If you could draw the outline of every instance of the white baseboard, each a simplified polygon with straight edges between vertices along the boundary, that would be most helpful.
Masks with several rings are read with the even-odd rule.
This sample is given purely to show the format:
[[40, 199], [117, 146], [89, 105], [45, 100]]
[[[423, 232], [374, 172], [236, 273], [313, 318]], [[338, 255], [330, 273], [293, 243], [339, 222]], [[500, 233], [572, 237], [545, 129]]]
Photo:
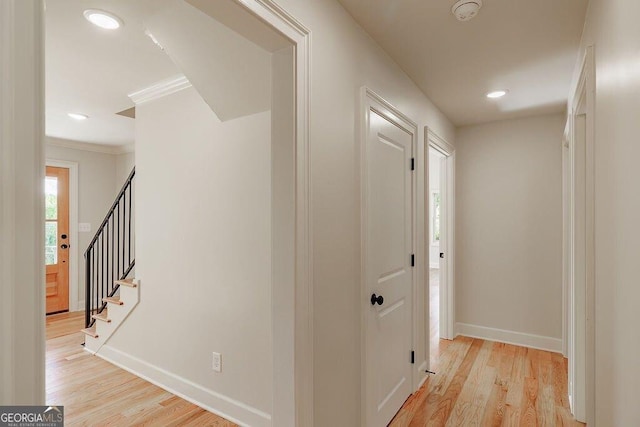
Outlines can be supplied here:
[[239, 425], [244, 426], [272, 426], [271, 415], [244, 403], [203, 387], [189, 380], [174, 374], [114, 348], [104, 344], [96, 355], [107, 361], [188, 401]]
[[558, 353], [562, 353], [562, 340], [557, 338], [543, 336], [524, 333], [480, 326], [476, 325], [461, 323], [456, 323], [456, 336], [460, 335], [469, 337], [482, 339], [533, 348]]

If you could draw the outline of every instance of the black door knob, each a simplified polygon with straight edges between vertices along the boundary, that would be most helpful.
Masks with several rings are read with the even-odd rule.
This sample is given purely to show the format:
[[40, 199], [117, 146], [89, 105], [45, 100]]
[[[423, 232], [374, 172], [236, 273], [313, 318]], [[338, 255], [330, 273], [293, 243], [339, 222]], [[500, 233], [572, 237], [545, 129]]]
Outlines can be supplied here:
[[371, 304], [374, 305], [377, 303], [378, 305], [382, 305], [384, 303], [384, 299], [382, 295], [377, 296], [375, 293], [371, 295]]
[[61, 247], [61, 249], [67, 249], [69, 246], [66, 244], [62, 244]]

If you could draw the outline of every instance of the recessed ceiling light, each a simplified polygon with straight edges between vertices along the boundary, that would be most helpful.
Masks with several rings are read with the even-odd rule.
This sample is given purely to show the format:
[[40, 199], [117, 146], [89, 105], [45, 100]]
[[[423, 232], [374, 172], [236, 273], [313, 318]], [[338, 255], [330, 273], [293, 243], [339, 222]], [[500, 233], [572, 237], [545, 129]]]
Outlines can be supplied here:
[[87, 20], [93, 24], [101, 28], [110, 30], [114, 30], [119, 28], [123, 25], [123, 21], [118, 17], [111, 13], [102, 10], [94, 9], [89, 9], [84, 11], [84, 15]]
[[491, 99], [495, 99], [500, 98], [506, 95], [509, 92], [506, 90], [499, 90], [495, 91], [492, 91], [486, 94], [486, 97]]
[[85, 120], [89, 118], [89, 116], [84, 114], [78, 113], [68, 113], [68, 115], [69, 117], [79, 121]]

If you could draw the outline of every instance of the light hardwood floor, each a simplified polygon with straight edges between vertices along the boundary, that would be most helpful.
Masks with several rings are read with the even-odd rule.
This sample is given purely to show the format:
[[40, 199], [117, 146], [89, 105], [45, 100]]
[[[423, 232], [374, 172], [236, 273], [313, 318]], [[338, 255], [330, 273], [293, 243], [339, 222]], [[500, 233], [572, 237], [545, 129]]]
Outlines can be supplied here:
[[84, 312], [48, 316], [46, 322], [47, 337], [46, 364], [46, 404], [65, 406], [65, 426], [132, 426], [136, 425], [163, 426], [213, 426], [228, 427], [236, 425], [228, 421], [180, 398], [95, 356], [84, 351], [81, 345], [84, 339], [80, 329], [84, 327]]
[[391, 423], [391, 427], [418, 426], [580, 426], [585, 425], [574, 420], [569, 411], [567, 387], [567, 361], [559, 354], [511, 345], [463, 337], [459, 337], [452, 341], [439, 339], [437, 330], [438, 318], [438, 299], [437, 270], [431, 270], [430, 308], [431, 312], [431, 366], [436, 375], [431, 375], [420, 390], [410, 397]]
[[[429, 377], [424, 386], [407, 401], [390, 425], [394, 427], [415, 426], [583, 426], [571, 417], [568, 409], [566, 360], [559, 354], [482, 340], [460, 337], [452, 341], [438, 340], [437, 327], [432, 327], [431, 352], [431, 365], [436, 374]], [[84, 321], [83, 312], [47, 316], [47, 404], [65, 405], [66, 425], [104, 425], [123, 426], [138, 425], [234, 426], [234, 424], [165, 391], [83, 350], [81, 329]], [[433, 323], [437, 321], [437, 286], [431, 292]]]

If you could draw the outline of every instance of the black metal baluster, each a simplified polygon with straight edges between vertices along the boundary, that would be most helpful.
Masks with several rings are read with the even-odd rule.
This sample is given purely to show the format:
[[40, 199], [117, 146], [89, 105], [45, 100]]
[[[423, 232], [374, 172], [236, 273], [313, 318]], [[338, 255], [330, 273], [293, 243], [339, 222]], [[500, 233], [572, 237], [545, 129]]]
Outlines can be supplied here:
[[123, 194], [123, 218], [122, 241], [122, 250], [121, 252], [122, 256], [122, 260], [123, 270], [126, 270], [125, 257], [126, 248], [125, 250], [126, 236], [126, 221], [127, 217], [126, 206], [126, 188]]
[[105, 250], [104, 233], [101, 233], [101, 263], [100, 286], [100, 291], [101, 289], [99, 300], [98, 299], [97, 313], [100, 309], [101, 305], [101, 298], [104, 297], [104, 262]]
[[110, 251], [109, 230], [109, 222], [107, 222], [106, 226], [106, 230], [105, 234], [107, 242], [107, 262], [106, 273], [107, 291], [107, 295], [109, 294], [110, 290], [109, 272], [110, 270], [109, 266], [110, 260], [109, 258], [111, 253]]
[[114, 238], [114, 228], [113, 226], [115, 219], [112, 215], [111, 220], [112, 225], [111, 227], [111, 231], [112, 251], [111, 274], [111, 287], [115, 287], [114, 281], [116, 280], [114, 272], [114, 267], [115, 263], [114, 252], [115, 243]]
[[129, 213], [128, 224], [129, 228], [128, 239], [128, 265], [132, 264], [131, 263], [131, 235], [132, 215], [133, 211], [132, 210], [132, 196], [133, 186], [131, 182], [129, 185]]
[[91, 274], [90, 254], [91, 249], [90, 246], [84, 256], [85, 260], [85, 327], [89, 327], [90, 319], [89, 312], [90, 314], [90, 306], [91, 296], [90, 292], [91, 288], [91, 282], [90, 278]]
[[100, 287], [100, 260], [101, 256], [100, 245], [100, 239], [101, 235], [98, 235], [98, 238], [96, 242], [96, 281], [94, 291], [95, 289], [95, 303], [94, 310], [92, 314], [96, 314], [96, 311], [99, 303]]
[[116, 208], [117, 220], [116, 235], [117, 251], [116, 249], [117, 264], [118, 266], [116, 270], [118, 279], [122, 278], [121, 277], [120, 272], [120, 257], [118, 256], [120, 249], [120, 212], [119, 205], [117, 205]]
[[85, 323], [88, 328], [95, 323], [91, 316], [107, 306], [103, 301], [106, 296], [111, 296], [116, 292], [115, 280], [126, 277], [135, 263], [135, 257], [132, 250], [133, 200], [133, 179], [135, 175], [135, 168], [134, 168], [85, 252]]

